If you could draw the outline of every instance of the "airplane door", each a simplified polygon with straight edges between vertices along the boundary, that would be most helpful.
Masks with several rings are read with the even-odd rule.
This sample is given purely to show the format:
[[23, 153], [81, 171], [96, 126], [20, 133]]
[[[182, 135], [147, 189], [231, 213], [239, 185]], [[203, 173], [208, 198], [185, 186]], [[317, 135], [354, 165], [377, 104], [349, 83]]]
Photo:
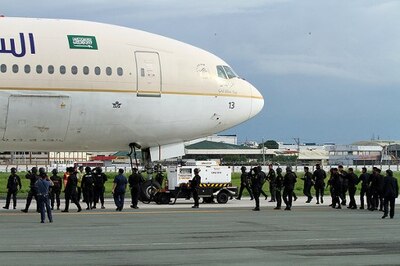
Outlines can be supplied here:
[[137, 69], [137, 96], [157, 97], [161, 97], [161, 66], [160, 61], [159, 54], [155, 52], [135, 52], [136, 65]]
[[24, 95], [11, 95], [9, 98], [5, 132], [2, 140], [10, 141], [27, 142], [44, 142], [48, 141], [57, 142], [61, 142], [65, 140], [66, 135], [69, 123], [71, 106], [71, 101], [68, 96]]

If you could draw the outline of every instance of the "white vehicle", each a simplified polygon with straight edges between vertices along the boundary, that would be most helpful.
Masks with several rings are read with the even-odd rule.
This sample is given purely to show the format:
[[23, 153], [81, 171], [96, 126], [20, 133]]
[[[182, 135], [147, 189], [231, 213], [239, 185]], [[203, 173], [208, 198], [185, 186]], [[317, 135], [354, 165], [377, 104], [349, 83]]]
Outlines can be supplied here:
[[253, 117], [263, 108], [264, 102], [262, 95], [248, 82], [238, 77], [228, 64], [213, 54], [181, 42], [149, 33], [123, 27], [92, 22], [53, 19], [7, 18], [1, 17], [0, 23], [0, 146], [2, 151], [102, 151], [125, 150], [129, 147], [141, 148], [148, 159], [157, 160], [184, 155], [184, 141], [213, 134], [235, 126]]

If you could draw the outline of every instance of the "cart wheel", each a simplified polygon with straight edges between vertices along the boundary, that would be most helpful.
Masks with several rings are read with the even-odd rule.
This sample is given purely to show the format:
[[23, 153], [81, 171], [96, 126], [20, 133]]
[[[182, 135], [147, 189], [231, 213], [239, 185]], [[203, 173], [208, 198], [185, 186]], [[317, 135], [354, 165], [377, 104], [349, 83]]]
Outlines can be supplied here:
[[227, 192], [226, 191], [222, 191], [218, 193], [217, 198], [217, 202], [221, 204], [224, 204], [228, 202], [229, 198], [229, 196]]

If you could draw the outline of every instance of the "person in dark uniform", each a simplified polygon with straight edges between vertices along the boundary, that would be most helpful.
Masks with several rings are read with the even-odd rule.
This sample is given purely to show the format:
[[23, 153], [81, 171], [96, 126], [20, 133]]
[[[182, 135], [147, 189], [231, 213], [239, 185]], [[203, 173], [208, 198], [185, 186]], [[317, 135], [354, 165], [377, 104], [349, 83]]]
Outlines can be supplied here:
[[7, 209], [9, 209], [10, 202], [12, 196], [13, 202], [13, 209], [16, 209], [17, 201], [17, 197], [18, 189], [19, 191], [22, 187], [21, 181], [20, 177], [15, 173], [17, 173], [17, 169], [14, 167], [12, 167], [11, 170], [11, 174], [8, 179], [7, 184], [7, 190], [6, 205], [2, 208]]
[[283, 182], [282, 170], [279, 166], [276, 170], [276, 183], [275, 192], [276, 192], [275, 196], [277, 205], [276, 206], [274, 209], [276, 210], [280, 210], [281, 209], [282, 199], [281, 190], [282, 192]]
[[36, 181], [35, 185], [37, 194], [37, 199], [41, 215], [41, 223], [45, 223], [45, 215], [47, 211], [47, 213], [48, 219], [51, 224], [53, 221], [51, 209], [49, 199], [49, 195], [50, 187], [53, 186], [53, 182], [51, 180], [47, 175], [44, 168], [39, 168], [39, 174], [40, 178]]
[[193, 196], [194, 202], [194, 206], [191, 207], [193, 208], [199, 208], [199, 197], [198, 192], [201, 181], [201, 177], [199, 175], [200, 169], [196, 168], [194, 170], [194, 176], [192, 180], [190, 182], [191, 191]]
[[93, 206], [94, 196], [94, 178], [90, 167], [85, 167], [85, 173], [82, 178], [81, 187], [82, 187], [83, 197], [87, 206], [86, 210], [91, 210]]
[[114, 200], [116, 207], [116, 211], [122, 211], [124, 204], [124, 199], [126, 188], [128, 182], [126, 177], [123, 175], [124, 171], [123, 169], [119, 169], [118, 174], [114, 179], [113, 184], [112, 191]]
[[276, 200], [276, 174], [273, 168], [273, 165], [271, 164], [269, 164], [269, 171], [266, 178], [269, 182], [269, 189], [271, 194], [271, 198], [269, 202], [275, 202]]
[[77, 199], [77, 182], [78, 182], [77, 178], [77, 174], [73, 167], [69, 167], [67, 170], [68, 174], [68, 179], [67, 184], [65, 188], [65, 209], [61, 212], [69, 212], [69, 207], [70, 199], [77, 207], [79, 212], [82, 210], [80, 205]]
[[380, 169], [379, 169], [376, 167], [374, 167], [372, 173], [372, 174], [370, 177], [370, 189], [371, 205], [369, 210], [371, 211], [378, 210], [379, 204], [380, 187], [382, 182], [380, 174]]
[[[327, 182], [327, 189], [329, 186], [329, 189], [331, 197], [331, 204], [329, 206], [334, 208], [333, 205], [335, 202], [334, 191], [333, 187], [334, 169], [332, 168], [331, 167], [329, 171], [330, 175], [330, 176]], [[319, 204], [318, 202], [317, 204]]]
[[323, 203], [323, 199], [325, 187], [325, 183], [324, 181], [326, 177], [326, 172], [321, 168], [320, 164], [316, 164], [316, 169], [313, 173], [314, 186], [316, 193], [317, 203], [315, 204]]
[[307, 199], [306, 203], [310, 203], [313, 197], [312, 197], [311, 193], [311, 189], [313, 184], [313, 180], [312, 179], [313, 175], [309, 172], [309, 168], [308, 167], [304, 167], [304, 176], [305, 177], [301, 178], [304, 182], [303, 193], [306, 197], [307, 195]]
[[369, 206], [368, 210], [372, 211], [376, 210], [376, 207], [374, 202], [375, 186], [377, 175], [377, 167], [373, 167], [372, 169], [372, 173], [370, 175], [368, 179], [367, 200], [367, 203]]
[[[362, 172], [359, 178], [358, 182], [361, 182], [360, 199], [360, 209], [364, 209], [365, 203], [364, 205], [364, 200], [368, 190], [368, 185], [370, 173], [367, 173], [367, 169], [368, 168], [364, 167], [362, 169]], [[370, 207], [370, 203], [367, 199], [367, 209], [371, 208]]]
[[57, 169], [53, 169], [52, 171], [52, 175], [49, 179], [53, 182], [53, 186], [51, 186], [50, 190], [51, 210], [53, 210], [55, 201], [56, 201], [57, 206], [57, 210], [60, 210], [60, 196], [62, 188], [62, 179], [59, 175], [58, 177], [58, 171]]
[[258, 167], [255, 167], [250, 170], [249, 174], [251, 178], [251, 187], [253, 195], [255, 202], [255, 209], [254, 207], [253, 211], [260, 211], [260, 208], [259, 199], [262, 187], [262, 184], [261, 175], [258, 174]]
[[348, 173], [346, 177], [348, 182], [348, 188], [350, 200], [349, 205], [347, 208], [350, 209], [357, 209], [357, 207], [355, 199], [355, 194], [357, 189], [356, 186], [358, 182], [358, 178], [356, 174], [354, 172], [353, 168], [349, 168], [348, 171]]
[[258, 176], [259, 174], [260, 183], [261, 181], [260, 194], [262, 194], [265, 198], [266, 201], [268, 197], [268, 196], [264, 190], [263, 191], [263, 187], [265, 183], [267, 180], [266, 175], [264, 171], [262, 171], [262, 167], [260, 165], [256, 167], [257, 171]]
[[108, 180], [106, 175], [103, 172], [102, 174], [102, 169], [101, 167], [97, 167], [93, 176], [94, 176], [94, 185], [95, 183], [94, 192], [94, 204], [93, 209], [96, 209], [96, 205], [99, 201], [100, 200], [101, 205], [101, 209], [105, 209], [104, 202], [105, 182]]
[[253, 200], [253, 195], [249, 185], [249, 175], [246, 171], [246, 167], [242, 165], [241, 170], [242, 173], [240, 178], [241, 180], [240, 187], [238, 197], [235, 199], [240, 200], [241, 200], [242, 195], [244, 188], [246, 188], [250, 196], [250, 200]]
[[393, 176], [393, 172], [390, 170], [386, 170], [386, 176], [384, 179], [383, 190], [382, 194], [384, 198], [384, 215], [382, 216], [382, 220], [388, 216], [388, 209], [390, 203], [390, 219], [394, 218], [395, 208], [395, 200], [398, 196], [399, 192], [398, 182], [396, 178]]
[[[27, 196], [25, 209], [21, 210], [23, 212], [27, 213], [29, 209], [32, 199], [35, 198], [36, 202], [37, 203], [37, 202], [36, 195], [36, 189], [35, 184], [39, 177], [37, 173], [38, 170], [37, 167], [32, 167], [31, 171], [28, 171], [28, 172], [25, 177], [30, 180], [30, 189]], [[37, 206], [37, 212], [39, 212], [39, 208], [38, 203]]]
[[332, 208], [341, 209], [341, 197], [342, 193], [341, 191], [343, 186], [342, 185], [342, 180], [339, 173], [337, 168], [332, 168], [332, 174], [330, 184], [332, 188], [332, 192], [331, 192], [333, 196], [332, 195], [333, 200], [332, 204]]
[[384, 181], [385, 177], [381, 174], [381, 169], [378, 168], [377, 171], [378, 172], [377, 179], [377, 195], [376, 200], [377, 198], [376, 206], [377, 208], [379, 204], [379, 211], [384, 211], [383, 208], [384, 201], [383, 192]]
[[293, 169], [289, 166], [287, 166], [286, 169], [286, 173], [283, 180], [283, 188], [284, 186], [283, 195], [283, 199], [286, 205], [285, 211], [286, 210], [291, 210], [292, 204], [292, 200], [294, 188], [296, 181], [296, 176], [292, 170]]
[[341, 193], [340, 197], [342, 202], [341, 203], [342, 205], [346, 205], [347, 201], [346, 200], [346, 194], [348, 190], [348, 182], [347, 173], [344, 169], [343, 165], [339, 165], [338, 168], [338, 173], [340, 177], [341, 182], [342, 184]]
[[137, 168], [133, 168], [132, 171], [132, 173], [129, 177], [128, 183], [129, 183], [131, 195], [131, 203], [130, 207], [136, 209], [138, 209], [138, 202], [140, 191], [141, 186], [143, 182], [143, 176], [139, 173]]

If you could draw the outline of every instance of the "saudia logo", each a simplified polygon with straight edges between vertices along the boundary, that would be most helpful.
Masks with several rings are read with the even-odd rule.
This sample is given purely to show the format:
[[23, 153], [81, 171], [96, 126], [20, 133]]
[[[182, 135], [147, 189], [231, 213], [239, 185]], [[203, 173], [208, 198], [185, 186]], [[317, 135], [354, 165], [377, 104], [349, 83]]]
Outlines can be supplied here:
[[91, 36], [71, 35], [67, 35], [70, 49], [89, 49], [96, 50], [98, 49], [97, 45], [96, 38], [95, 36]]
[[34, 37], [33, 33], [29, 33], [26, 40], [26, 37], [24, 33], [19, 33], [19, 40], [16, 38], [0, 38], [0, 53], [6, 54], [10, 54], [16, 57], [23, 57], [25, 56], [27, 52], [31, 54], [36, 54]]

